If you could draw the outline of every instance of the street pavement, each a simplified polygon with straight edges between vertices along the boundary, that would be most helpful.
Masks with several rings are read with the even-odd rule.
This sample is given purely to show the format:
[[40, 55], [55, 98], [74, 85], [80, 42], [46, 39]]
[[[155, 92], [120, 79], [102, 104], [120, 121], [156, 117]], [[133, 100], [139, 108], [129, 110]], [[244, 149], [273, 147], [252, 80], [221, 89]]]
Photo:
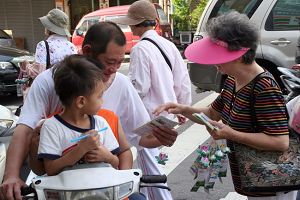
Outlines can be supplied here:
[[[190, 192], [191, 189], [195, 182], [192, 175], [189, 173], [189, 169], [197, 155], [195, 151], [199, 145], [206, 143], [210, 140], [210, 136], [205, 127], [205, 126], [196, 124], [190, 121], [176, 128], [179, 134], [178, 138], [172, 147], [165, 147], [161, 148], [161, 152], [167, 153], [169, 157], [169, 161], [166, 162], [166, 165], [160, 165], [163, 169], [168, 177], [168, 185], [171, 189], [171, 192], [174, 200], [220, 200], [218, 199], [227, 200], [246, 200], [247, 198], [234, 192], [234, 190], [229, 170], [226, 177], [222, 179], [222, 183], [217, 181], [213, 189], [209, 193], [205, 192], [203, 188], [199, 188], [198, 192]], [[192, 101], [195, 106], [209, 106], [218, 94], [214, 92], [210, 92], [196, 93], [195, 90], [196, 89], [193, 85], [192, 92]], [[18, 98], [11, 96], [9, 97], [0, 97], [0, 104], [4, 105], [14, 111], [22, 102], [22, 98]], [[118, 71], [126, 75], [128, 72], [129, 63], [124, 63]], [[132, 148], [135, 155], [137, 151], [133, 148]]]

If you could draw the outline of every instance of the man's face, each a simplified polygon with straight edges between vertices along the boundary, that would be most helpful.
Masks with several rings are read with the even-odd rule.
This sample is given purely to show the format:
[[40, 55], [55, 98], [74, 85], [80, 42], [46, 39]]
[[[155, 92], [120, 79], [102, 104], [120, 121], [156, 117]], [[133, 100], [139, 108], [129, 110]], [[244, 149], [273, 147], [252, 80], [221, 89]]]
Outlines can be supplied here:
[[115, 74], [120, 67], [122, 62], [124, 61], [125, 52], [126, 48], [126, 45], [122, 46], [121, 46], [117, 44], [114, 41], [110, 41], [107, 46], [107, 49], [105, 53], [101, 54], [100, 54], [95, 58], [103, 64], [105, 68], [104, 67], [103, 73], [104, 77], [103, 78], [103, 82], [107, 82], [112, 74]]

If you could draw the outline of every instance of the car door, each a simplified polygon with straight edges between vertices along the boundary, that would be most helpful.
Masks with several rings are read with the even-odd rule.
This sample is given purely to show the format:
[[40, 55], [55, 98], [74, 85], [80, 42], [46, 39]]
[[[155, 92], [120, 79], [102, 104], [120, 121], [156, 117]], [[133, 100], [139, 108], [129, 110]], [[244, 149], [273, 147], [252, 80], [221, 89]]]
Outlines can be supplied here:
[[273, 61], [279, 67], [287, 67], [292, 66], [295, 62], [295, 56], [297, 45], [297, 41], [300, 36], [300, 0], [278, 0], [273, 2], [273, 4], [266, 13], [265, 18], [263, 21], [261, 29], [261, 45], [262, 53], [264, 58]]
[[81, 47], [86, 33], [89, 28], [90, 27], [96, 23], [98, 23], [100, 21], [100, 17], [96, 16], [98, 17], [84, 18], [79, 22], [74, 31], [72, 38], [72, 42], [76, 47], [78, 52], [80, 53], [81, 51]]

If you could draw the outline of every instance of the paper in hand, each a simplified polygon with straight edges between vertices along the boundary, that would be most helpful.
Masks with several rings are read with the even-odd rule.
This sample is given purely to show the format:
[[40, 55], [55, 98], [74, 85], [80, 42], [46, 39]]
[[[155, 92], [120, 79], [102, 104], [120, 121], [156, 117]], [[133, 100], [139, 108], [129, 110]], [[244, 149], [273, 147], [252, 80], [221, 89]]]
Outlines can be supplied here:
[[178, 126], [178, 122], [173, 121], [163, 116], [160, 116], [156, 118], [141, 126], [133, 131], [135, 133], [139, 135], [142, 135], [147, 134], [152, 132], [153, 126], [164, 126], [170, 129], [174, 128], [177, 124]]

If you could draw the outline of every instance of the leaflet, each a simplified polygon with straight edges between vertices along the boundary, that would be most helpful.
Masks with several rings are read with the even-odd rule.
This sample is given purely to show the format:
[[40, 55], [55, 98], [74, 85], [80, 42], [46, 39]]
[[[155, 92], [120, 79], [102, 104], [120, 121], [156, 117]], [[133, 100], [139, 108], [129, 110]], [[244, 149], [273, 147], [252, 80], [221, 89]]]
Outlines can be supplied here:
[[141, 126], [133, 131], [135, 133], [139, 135], [142, 135], [150, 133], [153, 131], [153, 127], [158, 126], [164, 126], [170, 129], [174, 128], [175, 126], [179, 124], [179, 123], [169, 119], [163, 116], [160, 116], [156, 118]]

